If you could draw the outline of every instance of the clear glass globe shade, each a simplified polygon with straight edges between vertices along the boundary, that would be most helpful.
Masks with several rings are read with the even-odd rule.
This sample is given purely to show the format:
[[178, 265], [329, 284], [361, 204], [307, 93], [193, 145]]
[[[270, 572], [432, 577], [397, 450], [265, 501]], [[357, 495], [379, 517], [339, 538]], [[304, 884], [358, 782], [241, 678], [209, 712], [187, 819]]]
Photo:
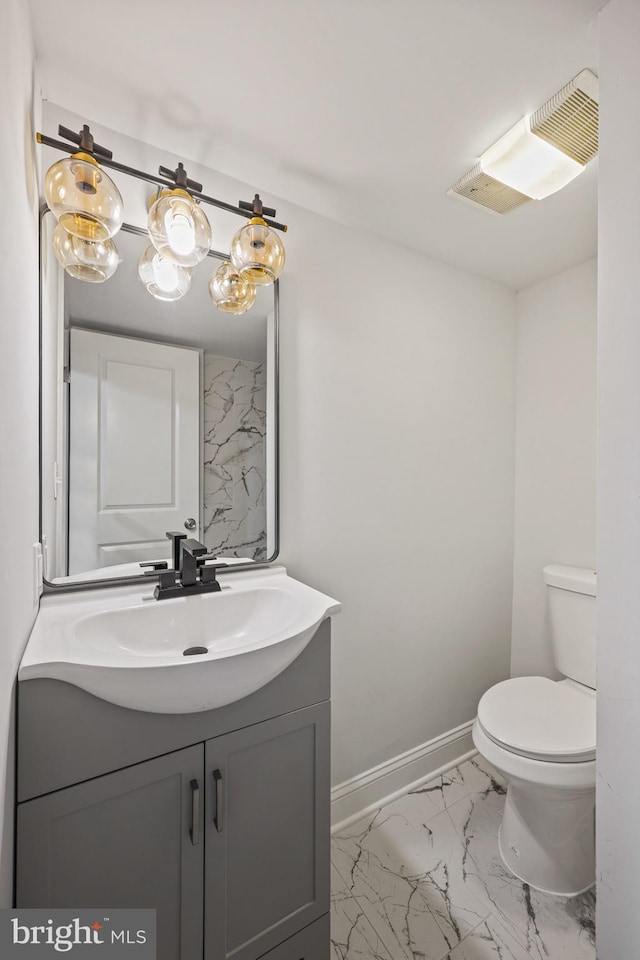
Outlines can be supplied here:
[[115, 235], [122, 225], [124, 214], [123, 199], [115, 183], [97, 164], [73, 155], [54, 163], [45, 174], [44, 188], [47, 204], [60, 224], [71, 234], [89, 241], [105, 240]]
[[260, 218], [253, 218], [235, 234], [231, 243], [230, 255], [232, 263], [239, 273], [253, 284], [266, 285], [271, 283], [280, 276], [285, 264], [285, 252], [283, 244], [278, 235]]
[[109, 239], [94, 241], [87, 241], [68, 233], [62, 225], [58, 223], [52, 235], [52, 244], [55, 256], [68, 274], [74, 278], [93, 283], [104, 282], [114, 274], [118, 266], [119, 260], [118, 253], [114, 243]]
[[211, 298], [216, 307], [223, 312], [239, 315], [248, 311], [255, 301], [256, 289], [254, 285], [241, 276], [229, 262], [223, 262], [209, 280], [209, 290]]
[[211, 245], [211, 229], [206, 216], [202, 210], [184, 190], [164, 191], [154, 203], [149, 211], [148, 228], [150, 238], [154, 246], [162, 256], [180, 266], [189, 268], [198, 265], [207, 255]]
[[160, 255], [155, 247], [151, 245], [145, 249], [138, 262], [138, 275], [148, 292], [157, 299], [167, 301], [178, 300], [189, 291], [191, 283], [191, 274], [189, 270], [176, 264]]

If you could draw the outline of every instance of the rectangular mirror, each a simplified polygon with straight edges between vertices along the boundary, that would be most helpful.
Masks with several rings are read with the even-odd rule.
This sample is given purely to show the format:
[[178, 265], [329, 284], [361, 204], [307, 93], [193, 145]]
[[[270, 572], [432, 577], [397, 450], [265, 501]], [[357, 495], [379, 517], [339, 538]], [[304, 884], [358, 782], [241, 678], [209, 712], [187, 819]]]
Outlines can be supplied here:
[[219, 312], [209, 298], [208, 281], [225, 256], [213, 253], [193, 269], [190, 289], [180, 300], [164, 301], [152, 297], [138, 278], [138, 260], [150, 242], [146, 231], [125, 224], [115, 239], [120, 261], [114, 276], [102, 283], [83, 282], [63, 271], [50, 246], [56, 220], [47, 210], [41, 218], [41, 531], [45, 581], [53, 587], [142, 575], [139, 563], [170, 558], [167, 530], [181, 531], [205, 544], [212, 555], [238, 563], [270, 563], [277, 554], [277, 404], [278, 284], [258, 288], [255, 302], [244, 315]]

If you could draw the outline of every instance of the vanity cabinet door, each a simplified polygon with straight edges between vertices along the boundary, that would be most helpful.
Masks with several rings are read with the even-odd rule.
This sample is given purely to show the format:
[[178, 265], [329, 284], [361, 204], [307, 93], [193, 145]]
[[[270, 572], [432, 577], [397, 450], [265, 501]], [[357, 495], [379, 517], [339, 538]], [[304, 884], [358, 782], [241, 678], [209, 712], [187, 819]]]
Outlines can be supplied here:
[[205, 773], [208, 791], [205, 862], [205, 960], [255, 960], [326, 913], [329, 908], [329, 804], [330, 800], [329, 743], [330, 704], [325, 702], [210, 740], [205, 744]]
[[157, 960], [202, 960], [202, 885], [204, 846], [204, 822], [203, 743], [19, 804], [17, 824], [17, 907], [53, 907], [156, 908]]

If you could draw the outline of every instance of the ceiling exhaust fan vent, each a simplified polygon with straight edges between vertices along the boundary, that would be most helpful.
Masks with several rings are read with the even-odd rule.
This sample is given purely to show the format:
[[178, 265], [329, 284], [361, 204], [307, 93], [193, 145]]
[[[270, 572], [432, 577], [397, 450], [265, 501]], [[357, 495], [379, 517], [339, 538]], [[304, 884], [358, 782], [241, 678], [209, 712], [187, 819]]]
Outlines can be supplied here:
[[[447, 193], [496, 213], [503, 215], [533, 199], [542, 199], [560, 189], [577, 176], [598, 152], [599, 86], [597, 77], [586, 68], [530, 116], [526, 116], [482, 154], [478, 163], [452, 186]], [[542, 147], [539, 140], [546, 141], [554, 150]]]
[[504, 214], [532, 199], [483, 172], [482, 167], [478, 164], [452, 186], [449, 193], [454, 193], [463, 198], [481, 205], [494, 212]]
[[587, 69], [580, 74], [533, 114], [530, 121], [531, 132], [552, 145], [576, 161], [585, 165], [598, 154], [598, 123], [599, 119], [598, 84], [597, 78]]

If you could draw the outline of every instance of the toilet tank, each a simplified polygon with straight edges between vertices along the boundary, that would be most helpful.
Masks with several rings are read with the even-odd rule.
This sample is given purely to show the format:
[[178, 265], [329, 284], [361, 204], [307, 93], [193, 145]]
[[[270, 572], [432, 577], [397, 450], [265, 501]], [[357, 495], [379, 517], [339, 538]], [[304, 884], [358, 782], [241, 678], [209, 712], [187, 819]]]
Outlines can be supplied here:
[[544, 582], [547, 586], [547, 596], [554, 661], [557, 669], [565, 676], [593, 689], [596, 687], [596, 572], [588, 569], [554, 564], [546, 566], [543, 571]]

